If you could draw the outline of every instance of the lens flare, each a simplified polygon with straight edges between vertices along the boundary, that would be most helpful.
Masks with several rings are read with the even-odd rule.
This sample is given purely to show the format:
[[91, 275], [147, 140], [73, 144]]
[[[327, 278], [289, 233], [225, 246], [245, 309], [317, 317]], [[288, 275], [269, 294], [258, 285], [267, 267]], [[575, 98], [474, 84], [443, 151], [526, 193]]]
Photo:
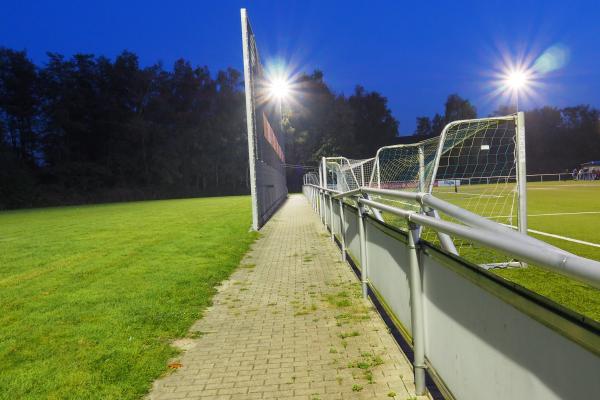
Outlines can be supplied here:
[[570, 54], [569, 50], [565, 45], [558, 44], [548, 48], [535, 61], [532, 68], [539, 74], [546, 74], [561, 69], [568, 63]]
[[528, 84], [529, 79], [529, 75], [526, 71], [517, 70], [511, 71], [507, 74], [505, 83], [507, 87], [513, 90], [519, 90], [523, 88]]
[[281, 78], [277, 78], [270, 82], [269, 88], [271, 97], [281, 100], [283, 100], [288, 97], [290, 90], [290, 86], [289, 82], [285, 79], [280, 77]]

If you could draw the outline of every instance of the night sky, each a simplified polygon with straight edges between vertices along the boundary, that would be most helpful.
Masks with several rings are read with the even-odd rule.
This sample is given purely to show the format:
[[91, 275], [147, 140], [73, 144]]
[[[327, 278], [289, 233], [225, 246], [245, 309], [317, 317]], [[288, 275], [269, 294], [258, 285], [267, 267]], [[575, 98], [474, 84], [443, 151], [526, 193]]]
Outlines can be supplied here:
[[329, 85], [336, 91], [350, 94], [358, 83], [387, 97], [403, 134], [413, 133], [416, 117], [443, 111], [443, 104], [448, 94], [457, 93], [473, 102], [481, 115], [486, 115], [509, 100], [492, 94], [498, 78], [494, 76], [508, 59], [523, 62], [529, 67], [549, 49], [558, 50], [561, 59], [536, 77], [536, 88], [520, 100], [521, 109], [544, 105], [562, 106], [583, 104], [600, 107], [600, 1], [475, 1], [471, 2], [341, 1], [119, 1], [107, 0], [94, 2], [72, 1], [2, 1], [0, 11], [0, 46], [26, 50], [36, 63], [44, 64], [47, 50], [71, 56], [75, 51], [113, 57], [124, 49], [138, 53], [142, 66], [161, 61], [169, 68], [176, 59], [182, 57], [197, 65], [207, 65], [213, 71], [231, 66], [242, 70], [239, 7], [247, 7], [265, 64], [281, 60], [301, 71], [322, 70]]

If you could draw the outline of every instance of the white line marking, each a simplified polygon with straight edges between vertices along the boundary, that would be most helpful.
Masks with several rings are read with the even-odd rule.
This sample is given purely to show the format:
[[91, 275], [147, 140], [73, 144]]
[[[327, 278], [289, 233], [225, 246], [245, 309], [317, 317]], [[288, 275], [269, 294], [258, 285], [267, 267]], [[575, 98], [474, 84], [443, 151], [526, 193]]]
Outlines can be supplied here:
[[[599, 214], [600, 214], [600, 211], [585, 211], [583, 212], [575, 212], [553, 213], [548, 213], [532, 214], [528, 214], [528, 217], [549, 216], [553, 216], [574, 215]], [[490, 219], [505, 218], [511, 218], [515, 216], [506, 215], [504, 216], [497, 216], [485, 217]]]
[[[568, 188], [579, 187], [600, 187], [600, 185], [596, 184], [556, 184], [558, 185], [548, 186], [538, 186], [528, 187], [527, 190], [546, 190], [564, 187], [570, 187]], [[528, 182], [529, 185], [533, 182]]]
[[574, 212], [554, 213], [533, 214], [528, 214], [528, 216], [536, 217], [537, 216], [555, 216], [570, 215], [574, 215], [595, 214], [600, 214], [600, 211], [586, 211], [582, 212]]
[[[600, 248], [600, 244], [584, 241], [576, 239], [558, 235], [531, 229], [528, 229], [528, 233], [529, 232], [537, 234], [544, 236], [551, 237], [580, 244], [595, 247]], [[516, 229], [517, 227], [512, 225], [506, 224], [502, 224], [502, 225]]]
[[439, 192], [434, 193], [437, 194], [446, 194], [471, 196], [486, 197], [501, 198], [510, 195], [508, 192], [506, 195], [501, 195], [481, 194], [465, 192], [457, 192], [445, 191], [441, 191]]

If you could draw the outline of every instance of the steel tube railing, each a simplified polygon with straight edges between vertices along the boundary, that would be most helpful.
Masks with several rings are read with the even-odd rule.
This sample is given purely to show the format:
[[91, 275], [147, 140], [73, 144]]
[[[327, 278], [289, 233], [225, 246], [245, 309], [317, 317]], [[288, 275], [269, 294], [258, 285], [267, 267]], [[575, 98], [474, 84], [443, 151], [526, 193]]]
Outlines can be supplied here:
[[[437, 211], [442, 212], [461, 221], [463, 223], [469, 226], [482, 228], [501, 233], [516, 233], [513, 229], [488, 219], [443, 200], [439, 199], [428, 193], [408, 192], [386, 189], [364, 188], [362, 190], [368, 193], [416, 201], [424, 206], [428, 206]], [[519, 239], [529, 243], [533, 246], [546, 248], [551, 247], [566, 254], [567, 252], [549, 244], [523, 234]]]
[[[343, 193], [329, 189], [320, 188], [323, 192], [336, 198], [349, 197], [356, 197], [357, 201], [372, 208], [391, 213], [448, 234], [459, 236], [518, 258], [524, 261], [531, 262], [560, 273], [565, 274], [594, 286], [600, 288], [600, 262], [580, 257], [529, 236], [515, 231], [507, 227], [437, 198], [428, 193], [419, 193], [362, 187], [348, 192]], [[362, 193], [375, 194], [413, 200], [458, 219], [467, 226], [457, 224], [373, 201], [357, 196]]]
[[[368, 279], [367, 231], [365, 225], [365, 205], [377, 216], [382, 211], [407, 219], [409, 229], [408, 235], [411, 307], [411, 314], [414, 357], [413, 366], [416, 394], [421, 395], [426, 393], [425, 374], [425, 348], [421, 269], [417, 250], [419, 237], [418, 232], [421, 226], [429, 227], [436, 231], [441, 238], [447, 238], [450, 243], [442, 244], [457, 252], [448, 234], [465, 239], [496, 250], [522, 261], [533, 263], [600, 288], [600, 262], [580, 257], [492, 221], [437, 198], [429, 193], [407, 192], [363, 187], [343, 193], [338, 191], [313, 185], [306, 185], [321, 194], [320, 202], [325, 202], [328, 198], [330, 207], [330, 224], [333, 236], [333, 199], [337, 199], [340, 206], [340, 230], [343, 259], [346, 251], [343, 210], [343, 198], [352, 197], [358, 204], [358, 230], [360, 246], [361, 283], [363, 296], [368, 297]], [[411, 200], [420, 203], [423, 209], [428, 208], [427, 214], [405, 210], [366, 198], [369, 194], [373, 194]], [[440, 211], [459, 220], [463, 225], [443, 220], [435, 214]]]
[[427, 216], [412, 211], [408, 211], [372, 201], [358, 198], [360, 203], [403, 217], [412, 222], [472, 241], [525, 261], [534, 263], [585, 282], [600, 289], [600, 262], [580, 257], [564, 251], [558, 251], [550, 245], [546, 247], [531, 246], [529, 242], [523, 241], [524, 235], [514, 231], [508, 232], [489, 231], [485, 229], [465, 226]]

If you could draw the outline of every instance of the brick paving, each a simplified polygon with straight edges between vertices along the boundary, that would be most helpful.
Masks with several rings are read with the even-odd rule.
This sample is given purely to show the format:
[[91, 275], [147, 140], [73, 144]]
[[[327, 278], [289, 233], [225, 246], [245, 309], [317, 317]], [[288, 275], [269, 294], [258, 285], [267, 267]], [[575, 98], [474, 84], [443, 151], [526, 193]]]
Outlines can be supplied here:
[[177, 341], [175, 345], [185, 349], [177, 360], [182, 366], [154, 383], [149, 399], [350, 399], [382, 398], [408, 399], [415, 398], [411, 366], [371, 304], [361, 298], [359, 284], [350, 268], [339, 260], [339, 252], [326, 233], [318, 218], [301, 195], [292, 195], [285, 204], [261, 232], [261, 236], [231, 278], [220, 286], [212, 307], [206, 310], [203, 318], [195, 323], [190, 332], [197, 338]]

